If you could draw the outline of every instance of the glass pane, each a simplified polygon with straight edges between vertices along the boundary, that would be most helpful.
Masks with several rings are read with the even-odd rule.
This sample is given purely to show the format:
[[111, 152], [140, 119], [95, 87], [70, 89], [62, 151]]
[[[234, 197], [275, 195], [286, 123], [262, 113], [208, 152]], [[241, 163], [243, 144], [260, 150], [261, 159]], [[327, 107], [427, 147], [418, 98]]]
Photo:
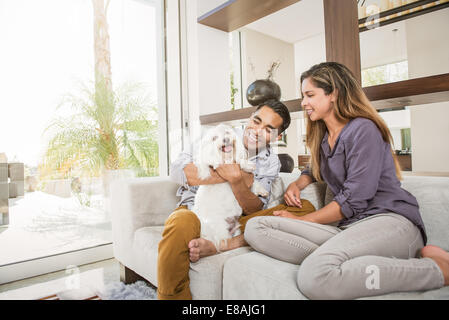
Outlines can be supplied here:
[[[160, 92], [164, 92], [162, 75], [158, 66], [162, 65], [161, 46], [163, 35], [161, 6], [155, 6], [153, 1], [116, 0], [96, 12], [92, 0], [0, 0], [0, 39], [2, 46], [0, 53], [0, 86], [4, 89], [0, 96], [1, 114], [0, 121], [0, 162], [8, 163], [9, 177], [0, 185], [9, 184], [9, 225], [0, 228], [0, 266], [13, 263], [95, 246], [111, 242], [111, 225], [108, 204], [108, 187], [113, 179], [134, 176], [159, 176], [159, 146], [161, 138], [158, 121], [159, 107], [165, 107]], [[0, 192], [0, 206], [4, 207], [4, 194]]]
[[449, 73], [449, 42], [441, 40], [446, 38], [449, 27], [449, 10], [447, 1], [428, 1], [424, 5], [422, 1], [412, 0], [358, 0], [360, 28], [360, 45], [362, 70], [385, 66], [407, 61], [407, 79], [393, 78], [385, 79], [385, 83]]

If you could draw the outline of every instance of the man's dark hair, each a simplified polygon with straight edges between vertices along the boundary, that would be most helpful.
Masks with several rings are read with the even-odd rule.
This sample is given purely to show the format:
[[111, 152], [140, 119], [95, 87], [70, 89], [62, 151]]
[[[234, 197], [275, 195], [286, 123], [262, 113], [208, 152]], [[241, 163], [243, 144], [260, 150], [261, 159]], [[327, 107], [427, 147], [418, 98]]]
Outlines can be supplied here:
[[269, 107], [281, 117], [283, 121], [278, 134], [280, 134], [286, 130], [289, 126], [291, 122], [291, 120], [290, 113], [288, 109], [283, 103], [278, 100], [274, 99], [270, 99], [258, 105], [257, 109], [255, 110], [257, 111], [263, 107]]

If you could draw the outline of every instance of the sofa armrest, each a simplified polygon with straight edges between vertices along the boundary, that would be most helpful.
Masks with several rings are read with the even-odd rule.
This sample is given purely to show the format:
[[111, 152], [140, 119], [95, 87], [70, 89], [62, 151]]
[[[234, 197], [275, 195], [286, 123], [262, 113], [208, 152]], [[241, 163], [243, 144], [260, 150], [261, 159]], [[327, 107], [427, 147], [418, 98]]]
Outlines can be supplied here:
[[173, 212], [179, 199], [176, 195], [176, 191], [179, 186], [168, 178], [152, 177], [150, 178], [134, 178], [115, 181], [111, 184], [110, 199], [110, 206], [114, 252], [128, 249], [133, 245], [134, 232], [138, 229], [149, 226], [159, 226], [163, 225], [168, 216]]

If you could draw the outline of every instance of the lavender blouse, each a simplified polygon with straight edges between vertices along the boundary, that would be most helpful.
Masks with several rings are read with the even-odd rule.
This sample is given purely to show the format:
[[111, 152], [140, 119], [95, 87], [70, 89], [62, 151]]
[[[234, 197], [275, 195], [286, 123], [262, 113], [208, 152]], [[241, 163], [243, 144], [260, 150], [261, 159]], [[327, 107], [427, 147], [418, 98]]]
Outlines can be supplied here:
[[[425, 229], [419, 210], [419, 206], [414, 196], [402, 188], [399, 180], [396, 175], [394, 162], [390, 149], [390, 144], [384, 141], [378, 128], [371, 120], [364, 118], [356, 118], [349, 121], [341, 131], [332, 150], [328, 143], [328, 132], [322, 139], [320, 154], [320, 172], [322, 177], [335, 196], [333, 200], [338, 203], [345, 218], [340, 222], [339, 226], [347, 225], [374, 214], [391, 212], [399, 214], [405, 217], [415, 224], [420, 230], [425, 244], [427, 240]], [[307, 174], [313, 178], [310, 169], [306, 168], [301, 174]]]

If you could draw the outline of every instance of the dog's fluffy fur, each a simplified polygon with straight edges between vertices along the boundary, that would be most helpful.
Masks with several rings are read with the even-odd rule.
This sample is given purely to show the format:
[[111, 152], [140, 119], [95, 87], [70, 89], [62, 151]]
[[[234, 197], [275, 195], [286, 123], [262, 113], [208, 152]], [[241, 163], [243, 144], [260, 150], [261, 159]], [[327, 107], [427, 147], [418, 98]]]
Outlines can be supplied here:
[[[221, 241], [230, 238], [240, 233], [238, 220], [242, 214], [242, 210], [232, 191], [230, 183], [224, 183], [209, 185], [201, 185], [196, 194], [193, 210], [199, 218], [201, 222], [201, 237], [213, 241], [218, 251]], [[198, 177], [201, 179], [207, 179], [210, 175], [210, 168], [214, 169], [223, 164], [238, 163], [242, 169], [248, 172], [253, 172], [255, 169], [255, 164], [248, 161], [248, 154], [241, 139], [239, 138], [231, 127], [222, 124], [209, 130], [202, 139], [200, 149], [194, 160], [194, 162], [198, 169]], [[262, 186], [255, 181], [252, 187], [252, 192], [259, 195], [267, 197], [268, 193]]]

